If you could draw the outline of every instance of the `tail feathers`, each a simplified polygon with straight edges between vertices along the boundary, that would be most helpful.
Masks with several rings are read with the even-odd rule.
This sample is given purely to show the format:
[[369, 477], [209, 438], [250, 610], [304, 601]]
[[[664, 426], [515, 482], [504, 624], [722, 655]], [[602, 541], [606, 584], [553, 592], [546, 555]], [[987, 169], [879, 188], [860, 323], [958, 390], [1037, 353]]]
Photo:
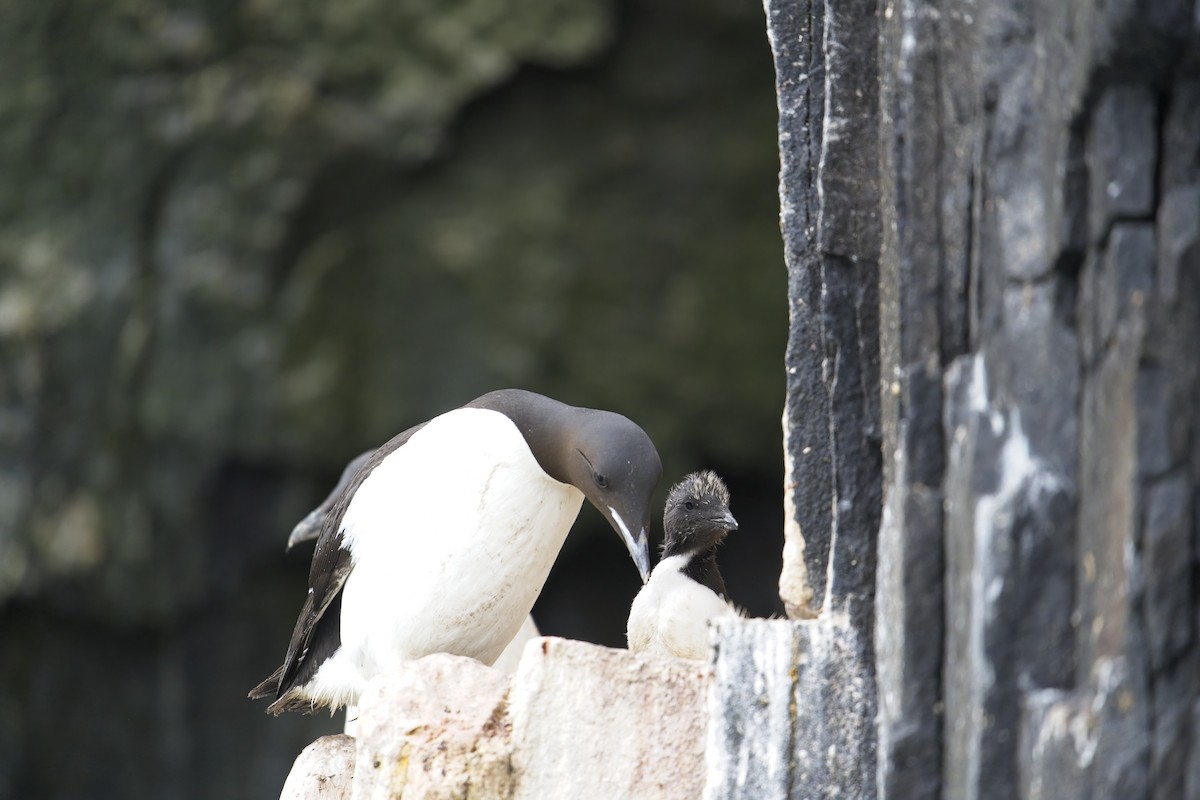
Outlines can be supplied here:
[[279, 697], [280, 684], [284, 668], [281, 666], [270, 676], [251, 690], [247, 696], [251, 699], [269, 699], [274, 700]]
[[288, 691], [267, 708], [268, 713], [278, 716], [286, 712], [295, 712], [307, 714], [311, 714], [322, 708], [328, 707], [331, 715], [336, 712], [337, 706], [328, 705], [325, 703], [301, 696], [296, 691]]
[[303, 695], [294, 688], [280, 693], [280, 683], [283, 672], [282, 666], [269, 677], [255, 687], [249, 692], [248, 697], [255, 700], [267, 699], [273, 701], [266, 709], [268, 713], [278, 716], [286, 712], [296, 712], [310, 714], [323, 707], [328, 707], [332, 714], [339, 707], [323, 701], [316, 701]]

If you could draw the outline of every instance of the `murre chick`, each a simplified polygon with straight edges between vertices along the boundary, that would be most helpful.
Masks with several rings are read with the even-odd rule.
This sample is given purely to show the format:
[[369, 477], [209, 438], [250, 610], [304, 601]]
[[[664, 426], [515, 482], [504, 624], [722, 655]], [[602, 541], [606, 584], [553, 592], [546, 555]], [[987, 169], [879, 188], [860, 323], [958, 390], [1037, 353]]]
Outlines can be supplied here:
[[396, 669], [402, 662], [439, 652], [469, 656], [491, 665], [520, 629], [536, 599], [585, 498], [597, 508], [623, 540], [644, 580], [650, 570], [646, 541], [651, 497], [661, 475], [661, 459], [646, 432], [626, 417], [607, 411], [574, 407], [531, 392], [510, 389], [493, 392], [407, 430], [373, 452], [340, 491], [325, 516], [312, 561], [308, 592], [281, 667], [250, 692], [250, 697], [272, 699], [268, 712], [329, 710], [355, 703], [370, 677]]
[[716, 563], [716, 549], [729, 531], [737, 529], [737, 523], [729, 509], [729, 492], [722, 480], [711, 471], [691, 473], [671, 489], [665, 505], [663, 556], [632, 604], [626, 629], [629, 650], [692, 659], [706, 659], [709, 651], [708, 621], [723, 616], [737, 616], [738, 612], [728, 601], [724, 584]]

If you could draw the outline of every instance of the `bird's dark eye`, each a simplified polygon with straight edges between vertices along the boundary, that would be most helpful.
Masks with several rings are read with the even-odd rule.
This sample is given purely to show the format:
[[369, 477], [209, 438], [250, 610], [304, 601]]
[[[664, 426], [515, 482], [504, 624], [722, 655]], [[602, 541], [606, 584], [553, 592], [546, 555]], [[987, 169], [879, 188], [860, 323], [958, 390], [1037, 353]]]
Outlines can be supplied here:
[[608, 488], [608, 482], [606, 476], [599, 473], [594, 473], [594, 480], [597, 485], [601, 488]]
[[684, 506], [686, 510], [691, 511], [695, 509], [695, 505], [691, 500], [685, 501]]

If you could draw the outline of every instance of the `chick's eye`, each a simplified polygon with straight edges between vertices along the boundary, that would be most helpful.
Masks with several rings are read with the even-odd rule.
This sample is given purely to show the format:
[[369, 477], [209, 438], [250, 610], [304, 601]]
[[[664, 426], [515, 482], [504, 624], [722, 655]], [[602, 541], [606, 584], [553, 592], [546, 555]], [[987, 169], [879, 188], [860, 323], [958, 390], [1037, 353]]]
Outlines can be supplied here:
[[608, 482], [606, 476], [599, 473], [595, 473], [593, 477], [597, 485], [601, 488], [608, 488]]
[[684, 506], [686, 510], [691, 511], [695, 509], [695, 505], [691, 500], [685, 501]]

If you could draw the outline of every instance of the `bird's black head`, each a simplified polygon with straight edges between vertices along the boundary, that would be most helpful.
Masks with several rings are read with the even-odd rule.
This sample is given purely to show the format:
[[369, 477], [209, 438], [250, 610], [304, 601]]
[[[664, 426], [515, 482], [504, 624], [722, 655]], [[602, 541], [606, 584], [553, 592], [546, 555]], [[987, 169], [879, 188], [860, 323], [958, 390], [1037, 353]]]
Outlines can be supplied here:
[[714, 549], [729, 531], [737, 529], [738, 525], [729, 509], [730, 496], [727, 487], [714, 472], [706, 470], [690, 474], [672, 488], [665, 503], [663, 556], [667, 557], [675, 555], [700, 553]]
[[623, 415], [600, 410], [578, 409], [580, 414], [571, 428], [570, 452], [566, 453], [566, 472], [568, 479], [605, 517], [624, 542], [644, 581], [648, 579], [650, 568], [647, 539], [650, 523], [651, 497], [662, 474], [661, 459], [646, 432]]
[[644, 430], [623, 415], [601, 410], [574, 407], [536, 393], [514, 389], [494, 391], [477, 399], [469, 406], [496, 410], [508, 416], [518, 427], [542, 469], [555, 480], [575, 486], [602, 514], [622, 539], [645, 582], [649, 574], [648, 534], [651, 496], [661, 476], [661, 461], [655, 447]]

